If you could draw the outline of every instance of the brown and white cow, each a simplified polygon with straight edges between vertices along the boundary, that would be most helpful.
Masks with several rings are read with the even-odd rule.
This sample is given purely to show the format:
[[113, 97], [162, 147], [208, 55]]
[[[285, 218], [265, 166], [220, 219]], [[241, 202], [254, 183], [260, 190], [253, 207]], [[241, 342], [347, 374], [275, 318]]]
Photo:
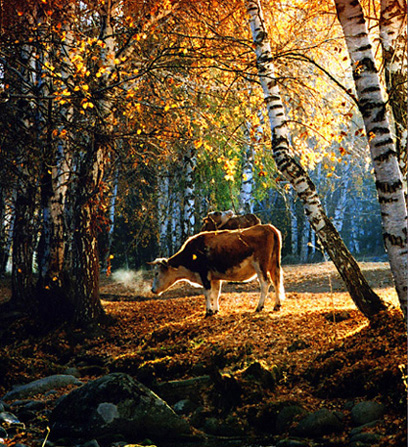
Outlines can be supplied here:
[[256, 311], [261, 311], [264, 307], [265, 298], [267, 297], [271, 283], [274, 284], [275, 294], [274, 310], [278, 310], [285, 295], [283, 283], [283, 275], [281, 267], [281, 232], [269, 223], [265, 225], [257, 225], [246, 229], [214, 231], [200, 233], [189, 238], [178, 252], [169, 258], [159, 258], [149, 264], [157, 266], [151, 291], [156, 294], [161, 294], [176, 282], [187, 281], [195, 285], [203, 286], [206, 300], [206, 317], [216, 313], [219, 309], [219, 298], [222, 281], [247, 281], [257, 276], [260, 284], [260, 297]]
[[230, 229], [228, 230], [247, 228], [261, 223], [261, 221], [258, 217], [253, 214], [236, 215], [235, 216], [233, 210], [223, 211], [224, 212], [217, 211], [209, 213], [203, 221], [203, 225], [200, 231], [211, 231], [223, 229]]

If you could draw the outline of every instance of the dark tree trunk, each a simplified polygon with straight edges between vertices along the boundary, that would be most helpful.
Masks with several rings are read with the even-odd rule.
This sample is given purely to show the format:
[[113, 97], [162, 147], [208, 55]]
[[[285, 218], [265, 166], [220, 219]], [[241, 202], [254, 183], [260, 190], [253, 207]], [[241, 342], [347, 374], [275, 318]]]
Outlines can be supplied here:
[[28, 313], [36, 311], [36, 304], [34, 300], [33, 257], [34, 256], [35, 234], [35, 225], [34, 221], [35, 203], [35, 189], [32, 185], [24, 186], [19, 189], [15, 203], [15, 216], [13, 236], [12, 271], [12, 292], [11, 305]]
[[75, 208], [75, 229], [72, 248], [73, 256], [71, 290], [74, 307], [73, 314], [74, 322], [83, 325], [97, 323], [105, 313], [100, 301], [99, 288], [100, 271], [98, 250], [97, 243], [97, 234], [95, 218], [95, 209], [96, 205], [94, 200], [90, 199], [84, 203], [80, 200], [77, 201]]

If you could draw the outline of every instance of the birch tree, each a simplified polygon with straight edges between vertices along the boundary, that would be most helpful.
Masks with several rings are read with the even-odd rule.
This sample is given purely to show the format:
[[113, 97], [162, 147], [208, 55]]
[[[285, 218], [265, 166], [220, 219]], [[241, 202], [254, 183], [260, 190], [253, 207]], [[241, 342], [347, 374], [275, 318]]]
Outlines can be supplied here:
[[240, 213], [253, 213], [254, 205], [253, 191], [254, 189], [254, 149], [250, 133], [252, 125], [247, 121], [245, 124], [244, 137], [245, 142], [243, 150], [242, 176], [242, 180], [239, 199], [239, 207]]
[[184, 192], [183, 197], [184, 201], [183, 218], [183, 239], [185, 239], [194, 233], [195, 221], [195, 191], [194, 172], [196, 164], [195, 149], [192, 145], [190, 145], [183, 156], [184, 187]]
[[380, 79], [376, 68], [374, 55], [361, 5], [358, 1], [346, 0], [335, 0], [338, 18], [342, 27], [351, 62], [359, 109], [363, 117], [376, 179], [376, 185], [382, 216], [384, 242], [388, 255], [401, 308], [406, 317], [407, 312], [408, 276], [408, 232], [407, 207], [405, 199], [401, 170], [399, 169], [398, 156], [386, 110], [386, 105], [381, 88]]
[[263, 17], [263, 13], [259, 0], [246, 0], [245, 4], [250, 18], [250, 23], [256, 55], [259, 78], [262, 87], [269, 118], [272, 135], [272, 149], [277, 168], [293, 186], [302, 202], [311, 225], [317, 234], [323, 246], [336, 266], [347, 287], [352, 298], [359, 309], [369, 318], [385, 308], [383, 302], [370, 287], [361, 272], [356, 262], [343, 242], [335, 228], [325, 213], [313, 183], [305, 170], [295, 158], [289, 146], [286, 114], [283, 105], [275, 73], [271, 49]]
[[407, 196], [407, 151], [408, 147], [407, 122], [407, 2], [404, 0], [381, 0], [380, 28], [380, 36], [383, 53], [383, 60], [385, 73], [385, 77], [390, 107], [392, 113], [394, 126], [395, 136], [395, 142], [405, 193]]

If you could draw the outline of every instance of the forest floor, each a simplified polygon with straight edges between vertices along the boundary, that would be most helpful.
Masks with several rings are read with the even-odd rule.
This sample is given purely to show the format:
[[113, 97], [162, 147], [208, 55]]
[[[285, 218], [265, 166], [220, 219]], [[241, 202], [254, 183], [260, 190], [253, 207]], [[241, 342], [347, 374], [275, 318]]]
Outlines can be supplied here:
[[[113, 371], [127, 372], [154, 389], [163, 382], [197, 377], [215, 369], [223, 375], [237, 376], [254, 362], [259, 362], [270, 370], [276, 371], [276, 382], [268, 389], [261, 389], [256, 384], [246, 389], [244, 383], [241, 397], [229, 410], [229, 417], [245, 431], [262, 424], [263, 416], [280, 402], [294, 401], [310, 412], [323, 408], [342, 411], [346, 415], [344, 432], [336, 435], [338, 446], [346, 445], [351, 423], [348, 403], [371, 399], [385, 405], [385, 414], [376, 429], [382, 436], [379, 446], [406, 446], [406, 332], [387, 263], [361, 263], [361, 267], [369, 283], [390, 307], [388, 312], [380, 314], [371, 324], [356, 308], [331, 262], [311, 265], [284, 266], [286, 297], [279, 312], [272, 312], [272, 300], [267, 301], [263, 312], [254, 313], [259, 296], [258, 282], [239, 284], [224, 284], [220, 302], [220, 313], [213, 317], [204, 318], [205, 304], [201, 291], [181, 282], [158, 298], [150, 293], [151, 272], [117, 272], [101, 281], [101, 298], [111, 321], [93, 336], [65, 327], [47, 333], [32, 324], [28, 318], [15, 319], [0, 330], [0, 397], [15, 385], [62, 372], [71, 366], [80, 369], [82, 381], [91, 380]], [[29, 443], [31, 434], [46, 429], [46, 416], [39, 416], [29, 423], [31, 428], [9, 442]], [[0, 303], [8, 299], [11, 294], [6, 280], [0, 285]]]

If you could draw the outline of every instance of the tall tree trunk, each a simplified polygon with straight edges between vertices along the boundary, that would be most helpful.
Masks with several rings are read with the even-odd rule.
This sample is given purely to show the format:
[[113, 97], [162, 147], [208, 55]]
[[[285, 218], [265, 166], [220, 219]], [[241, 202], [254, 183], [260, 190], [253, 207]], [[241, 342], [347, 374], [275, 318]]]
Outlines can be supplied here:
[[165, 168], [165, 172], [160, 171], [160, 174], [158, 175], [157, 196], [158, 221], [159, 223], [159, 240], [160, 256], [168, 257], [170, 253], [168, 249], [169, 245], [168, 234], [169, 210], [169, 180], [168, 169]]
[[[42, 156], [42, 163], [40, 175], [41, 211], [41, 235], [37, 253], [38, 269], [38, 278], [36, 286], [36, 294], [42, 319], [57, 322], [64, 318], [69, 312], [69, 305], [65, 286], [64, 255], [71, 250], [66, 250], [67, 236], [68, 232], [65, 224], [66, 198], [67, 187], [69, 179], [69, 152], [67, 148], [67, 142], [55, 135], [54, 131], [62, 132], [63, 128], [59, 121], [63, 117], [56, 114], [58, 109], [54, 101], [45, 98], [51, 96], [54, 89], [52, 77], [48, 76], [44, 70], [44, 66], [56, 65], [57, 61], [52, 60], [52, 52], [42, 52], [38, 55], [41, 63], [37, 64], [35, 72], [38, 97], [36, 102], [37, 106], [37, 140]], [[41, 8], [37, 8], [32, 15], [33, 19], [39, 26], [41, 39], [45, 42], [50, 35], [50, 17], [45, 16]], [[65, 23], [66, 33], [65, 52], [72, 42], [72, 35], [69, 23]], [[71, 112], [65, 112], [66, 116]], [[72, 9], [72, 5], [67, 7]]]
[[35, 224], [34, 219], [36, 191], [34, 186], [30, 183], [29, 179], [21, 179], [15, 203], [15, 211], [13, 238], [12, 265], [12, 295], [11, 302], [13, 307], [23, 310], [28, 313], [36, 312], [37, 308], [34, 298], [33, 255], [34, 257], [35, 235]]
[[398, 162], [398, 156], [392, 136], [389, 122], [386, 111], [386, 105], [382, 94], [379, 76], [375, 66], [375, 60], [368, 34], [366, 23], [360, 3], [354, 0], [335, 0], [339, 20], [343, 30], [352, 65], [354, 80], [358, 98], [359, 108], [363, 117], [375, 173], [377, 192], [381, 210], [384, 240], [388, 255], [401, 308], [406, 318], [407, 313], [408, 275], [408, 233], [407, 208], [403, 188], [403, 184]]
[[295, 196], [292, 189], [289, 195], [289, 204], [291, 224], [291, 252], [293, 256], [297, 257], [298, 255], [299, 240], [298, 221], [297, 209], [296, 205]]
[[10, 255], [12, 240], [14, 221], [15, 214], [14, 212], [15, 192], [14, 188], [10, 190], [0, 186], [0, 276], [5, 275], [7, 265]]
[[190, 146], [183, 158], [184, 172], [184, 198], [183, 237], [184, 239], [190, 236], [194, 233], [195, 221], [195, 193], [194, 172], [196, 163], [195, 152], [195, 147]]
[[339, 195], [337, 201], [335, 205], [333, 219], [333, 223], [338, 232], [342, 232], [345, 214], [347, 207], [347, 196], [351, 181], [351, 174], [349, 166], [342, 175], [346, 179], [339, 186]]
[[405, 195], [407, 194], [407, 154], [408, 150], [407, 119], [407, 4], [406, 0], [381, 0], [380, 35], [383, 52], [386, 84], [392, 113], [396, 139], [395, 142], [404, 185]]
[[336, 266], [347, 287], [350, 295], [358, 308], [369, 318], [385, 308], [384, 303], [371, 288], [364, 277], [358, 265], [350, 253], [330, 220], [325, 214], [314, 185], [304, 168], [296, 161], [290, 149], [287, 131], [286, 117], [274, 71], [273, 60], [267, 33], [259, 0], [246, 0], [246, 6], [250, 18], [250, 22], [257, 59], [258, 71], [268, 112], [272, 135], [272, 148], [275, 161], [278, 169], [291, 183], [304, 205], [306, 214], [313, 228], [316, 232], [323, 246]]
[[181, 217], [180, 214], [182, 200], [180, 196], [179, 186], [175, 180], [173, 182], [173, 187], [170, 194], [171, 201], [170, 206], [171, 230], [170, 238], [171, 242], [171, 248], [170, 252], [174, 253], [180, 248], [182, 239]]
[[301, 242], [300, 259], [301, 263], [307, 263], [309, 260], [308, 256], [309, 254], [309, 247], [311, 228], [309, 222], [305, 219], [302, 233], [301, 238]]
[[[92, 154], [92, 158], [84, 157], [78, 168], [83, 174], [79, 176], [78, 183], [74, 191], [73, 206], [74, 230], [73, 245], [72, 249], [73, 253], [72, 277], [70, 279], [70, 296], [73, 303], [73, 321], [81, 325], [95, 324], [104, 314], [100, 299], [99, 291], [100, 269], [97, 242], [97, 220], [99, 204], [99, 198], [97, 194], [103, 175], [105, 159], [104, 148], [102, 147], [89, 149]], [[93, 169], [89, 170], [90, 165]]]
[[242, 174], [242, 180], [239, 199], [239, 209], [240, 213], [253, 213], [254, 207], [253, 188], [254, 190], [254, 152], [253, 143], [251, 139], [251, 133], [252, 125], [248, 120], [245, 124], [244, 137], [246, 143], [244, 147]]
[[111, 257], [111, 251], [113, 239], [113, 234], [115, 226], [115, 215], [116, 203], [118, 192], [119, 173], [119, 169], [117, 167], [113, 178], [113, 184], [111, 194], [109, 199], [108, 216], [108, 223], [105, 230], [100, 236], [98, 240], [99, 244], [99, 250], [101, 261], [101, 270], [103, 274], [110, 275], [111, 265], [110, 261]]

